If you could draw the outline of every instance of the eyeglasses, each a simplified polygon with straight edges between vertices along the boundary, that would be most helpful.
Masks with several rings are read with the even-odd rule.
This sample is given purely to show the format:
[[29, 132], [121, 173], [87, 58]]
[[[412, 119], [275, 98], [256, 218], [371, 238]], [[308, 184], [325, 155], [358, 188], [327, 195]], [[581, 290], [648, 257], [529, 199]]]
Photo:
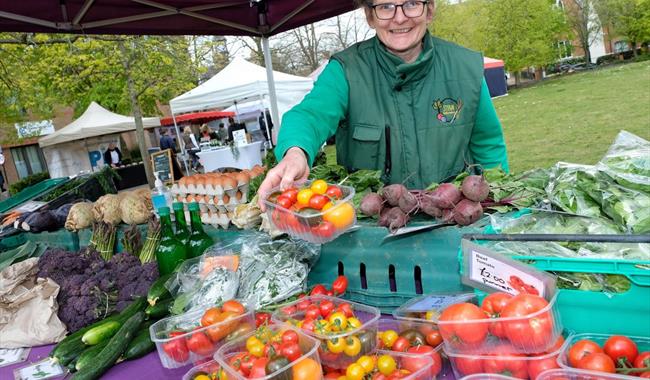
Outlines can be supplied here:
[[412, 0], [402, 3], [404, 4], [384, 3], [374, 5], [370, 4], [369, 5], [374, 11], [377, 18], [383, 20], [391, 20], [395, 15], [398, 7], [401, 8], [404, 15], [409, 18], [413, 18], [420, 17], [424, 12], [425, 6], [429, 1], [419, 1]]

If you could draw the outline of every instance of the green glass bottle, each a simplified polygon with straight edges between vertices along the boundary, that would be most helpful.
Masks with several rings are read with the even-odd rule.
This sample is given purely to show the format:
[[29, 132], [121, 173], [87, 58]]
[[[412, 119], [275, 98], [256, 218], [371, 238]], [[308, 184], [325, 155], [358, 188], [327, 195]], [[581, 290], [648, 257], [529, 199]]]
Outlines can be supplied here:
[[169, 207], [162, 207], [157, 210], [160, 217], [161, 231], [161, 239], [156, 250], [156, 258], [158, 263], [159, 273], [162, 276], [173, 272], [179, 264], [188, 258], [187, 249], [185, 245], [175, 238], [170, 217], [170, 211]]
[[191, 231], [188, 243], [188, 249], [189, 257], [196, 257], [201, 255], [208, 248], [214, 244], [213, 240], [208, 234], [204, 232], [199, 212], [199, 207], [198, 203], [191, 203], [189, 207], [191, 223]]
[[190, 233], [186, 222], [183, 203], [179, 202], [174, 202], [172, 205], [175, 216], [175, 222], [176, 226], [175, 233], [175, 237], [185, 245], [187, 245]]

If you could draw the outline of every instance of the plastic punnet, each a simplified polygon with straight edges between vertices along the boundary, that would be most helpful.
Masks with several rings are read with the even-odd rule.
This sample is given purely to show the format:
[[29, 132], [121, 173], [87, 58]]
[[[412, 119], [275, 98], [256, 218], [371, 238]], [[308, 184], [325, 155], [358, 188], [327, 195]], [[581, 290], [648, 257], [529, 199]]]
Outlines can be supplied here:
[[[615, 380], [630, 379], [630, 377], [616, 374], [590, 372], [574, 369], [562, 368], [564, 369], [555, 369], [546, 371], [538, 376], [537, 380]], [[634, 379], [640, 379], [637, 377], [631, 377]]]
[[212, 379], [213, 378], [217, 378], [216, 376], [221, 368], [217, 361], [213, 359], [204, 363], [197, 365], [193, 367], [183, 376], [182, 380], [194, 380], [198, 376], [203, 374], [207, 376]]
[[[405, 367], [405, 363], [410, 360], [418, 366], [422, 365], [420, 368], [401, 378], [404, 380], [431, 380], [436, 379], [436, 374], [432, 374], [432, 367], [434, 364], [432, 358], [428, 356], [422, 356], [383, 350], [376, 350], [369, 356], [374, 356], [378, 358], [385, 354], [395, 359], [397, 365], [396, 368], [400, 369]], [[419, 363], [420, 361], [424, 361], [423, 363]]]
[[429, 294], [420, 296], [413, 298], [394, 310], [392, 314], [394, 318], [404, 320], [418, 322], [436, 323], [441, 312], [447, 307], [453, 304], [467, 302], [477, 303], [477, 297], [475, 293], [450, 293], [448, 294]]
[[[305, 334], [300, 329], [295, 329], [286, 324], [272, 324], [266, 327], [274, 333], [280, 333], [287, 330], [293, 330], [298, 333], [299, 341], [298, 343], [303, 354], [297, 359], [286, 366], [275, 372], [262, 377], [257, 377], [254, 379], [263, 380], [268, 380], [278, 378], [286, 373], [291, 379], [291, 372], [295, 366], [307, 360], [313, 361], [317, 370], [322, 371], [320, 360], [318, 354], [319, 341]], [[249, 337], [254, 336], [258, 333], [254, 331], [224, 345], [218, 350], [214, 356], [216, 361], [221, 366], [228, 380], [236, 379], [243, 380], [249, 379], [243, 376], [234, 368], [229, 364], [230, 358], [240, 353], [247, 353], [246, 342]]]
[[[503, 345], [494, 348], [494, 351], [489, 354], [465, 354], [451, 353], [444, 349], [452, 366], [456, 378], [460, 380], [464, 376], [476, 375], [475, 379], [492, 379], [492, 377], [480, 377], [483, 373], [485, 376], [500, 375], [507, 375], [502, 378], [496, 377], [493, 379], [509, 379], [513, 378], [525, 380], [533, 380], [540, 372], [536, 372], [543, 368], [559, 368], [557, 360], [563, 349], [566, 349], [567, 341], [562, 346], [553, 352], [549, 353], [543, 353], [536, 355], [528, 355], [517, 353], [512, 346]], [[539, 365], [539, 370], [532, 366]]]
[[512, 377], [503, 375], [495, 374], [479, 373], [481, 374], [476, 374], [470, 375], [463, 377], [458, 380], [516, 380], [518, 379]]
[[[311, 213], [307, 216], [280, 206], [268, 200], [268, 196], [264, 201], [267, 209], [267, 215], [270, 222], [274, 227], [296, 238], [302, 239], [311, 243], [322, 244], [332, 241], [355, 225], [356, 223], [356, 212], [352, 203], [352, 199], [356, 193], [353, 187], [338, 185], [344, 195], [341, 200], [336, 201], [332, 207], [324, 211]], [[332, 235], [318, 233], [316, 228], [326, 219], [325, 214], [335, 212], [338, 207], [343, 207], [350, 208], [354, 215], [352, 222], [347, 226], [339, 228], [335, 228]], [[270, 191], [270, 196], [280, 193], [280, 188], [275, 188]], [[312, 181], [306, 181], [300, 188], [307, 188], [311, 185]]]
[[[576, 334], [567, 340], [558, 359], [558, 364], [564, 369], [568, 369], [582, 373], [589, 373], [600, 378], [603, 372], [588, 371], [572, 368], [569, 363], [568, 356], [570, 348], [579, 341], [585, 339], [590, 340], [598, 344], [602, 348], [607, 340], [607, 339], [616, 334]], [[630, 339], [636, 343], [639, 353], [650, 351], [650, 337], [641, 337], [629, 336], [625, 335]], [[626, 374], [607, 374], [613, 379], [639, 379], [639, 377], [632, 374], [624, 375]], [[607, 377], [602, 379], [611, 379]], [[640, 371], [635, 374], [639, 375]]]
[[[255, 329], [255, 319], [253, 310], [247, 307], [245, 313], [223, 322], [216, 323], [209, 326], [202, 327], [200, 322], [204, 312], [211, 307], [206, 307], [183, 314], [162, 319], [150, 326], [150, 338], [155, 343], [163, 368], [176, 368], [184, 366], [190, 363], [196, 363], [207, 357], [211, 357], [218, 348], [226, 342]], [[204, 334], [213, 347], [205, 352], [198, 353], [190, 350], [187, 341], [192, 338], [194, 334]], [[218, 341], [211, 340], [211, 333], [213, 338], [219, 336]], [[176, 357], [169, 356], [170, 352], [175, 352]]]
[[[524, 354], [532, 354], [543, 352], [552, 347], [562, 334], [563, 328], [562, 322], [557, 304], [557, 295], [555, 295], [543, 309], [523, 317], [491, 318], [476, 320], [454, 321], [438, 321], [438, 326], [443, 337], [446, 352], [460, 354], [489, 354], [494, 352], [496, 348], [505, 345], [510, 346], [513, 352]], [[464, 342], [455, 336], [456, 331], [467, 331], [471, 328], [480, 331], [488, 331], [486, 338], [482, 341], [474, 343]], [[548, 324], [548, 333], [540, 336], [539, 340], [533, 339], [529, 336], [513, 336], [518, 327], [524, 330], [538, 326], [542, 324]], [[490, 333], [490, 327], [500, 324], [505, 331], [514, 331], [501, 338]]]
[[[334, 309], [338, 308], [340, 304], [349, 304], [353, 310], [355, 316], [361, 323], [360, 327], [348, 331], [340, 332], [318, 332], [301, 329], [304, 333], [319, 340], [321, 343], [319, 347], [319, 355], [321, 360], [324, 365], [334, 368], [345, 368], [351, 363], [355, 361], [361, 356], [369, 353], [375, 350], [377, 342], [377, 324], [380, 314], [379, 309], [338, 298], [318, 295], [305, 297], [287, 305], [273, 313], [272, 320], [277, 323], [284, 323], [295, 325], [305, 318], [305, 310], [293, 310], [298, 303], [303, 302], [307, 302], [311, 304], [319, 305], [324, 301], [331, 301], [334, 305]], [[351, 356], [346, 355], [344, 352], [336, 353], [331, 352], [328, 348], [327, 342], [336, 342], [340, 339], [346, 340], [353, 337], [357, 337], [361, 343], [361, 350], [357, 355]]]

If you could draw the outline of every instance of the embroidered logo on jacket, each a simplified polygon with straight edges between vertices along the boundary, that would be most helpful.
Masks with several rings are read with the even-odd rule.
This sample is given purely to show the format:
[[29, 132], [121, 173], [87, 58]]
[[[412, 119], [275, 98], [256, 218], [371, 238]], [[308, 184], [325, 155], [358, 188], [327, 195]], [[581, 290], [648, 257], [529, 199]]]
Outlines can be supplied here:
[[437, 99], [433, 102], [432, 107], [437, 113], [437, 118], [441, 123], [451, 124], [458, 118], [463, 105], [462, 99], [455, 100], [451, 98], [444, 98], [443, 100]]

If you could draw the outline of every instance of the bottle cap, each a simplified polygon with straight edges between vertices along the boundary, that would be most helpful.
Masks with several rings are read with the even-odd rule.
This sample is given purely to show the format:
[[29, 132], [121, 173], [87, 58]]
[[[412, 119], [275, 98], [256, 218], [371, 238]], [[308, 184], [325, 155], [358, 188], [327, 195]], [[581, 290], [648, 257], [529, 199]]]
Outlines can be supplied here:
[[183, 203], [179, 202], [173, 202], [172, 205], [172, 207], [174, 211], [183, 210], [184, 206], [183, 207]]
[[163, 206], [165, 207], [160, 207], [158, 210], [158, 214], [161, 216], [168, 216], [170, 215], [170, 211], [169, 207]]
[[190, 211], [198, 211], [199, 209], [199, 204], [197, 202], [193, 202], [188, 205], [189, 212]]

